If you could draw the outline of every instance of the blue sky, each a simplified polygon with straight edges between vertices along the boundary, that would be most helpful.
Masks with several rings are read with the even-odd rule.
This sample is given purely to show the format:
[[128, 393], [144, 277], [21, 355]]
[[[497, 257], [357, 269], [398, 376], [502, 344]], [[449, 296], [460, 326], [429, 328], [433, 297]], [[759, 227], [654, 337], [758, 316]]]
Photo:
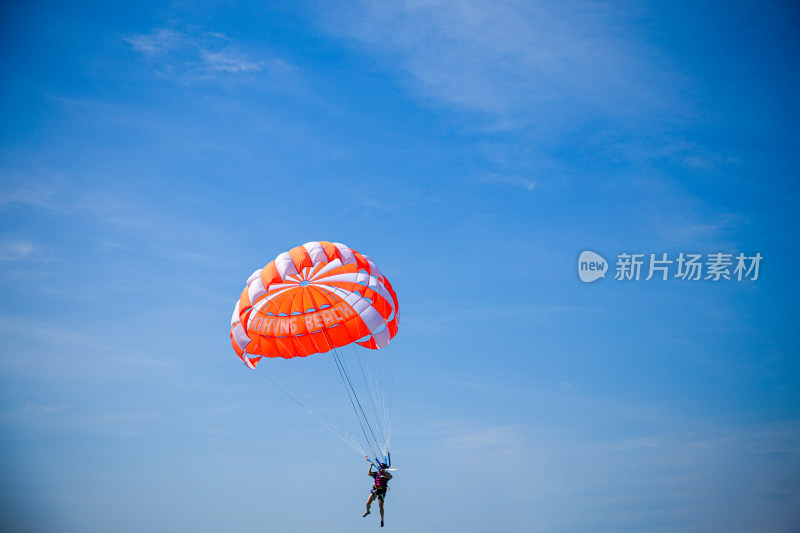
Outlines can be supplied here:
[[[40, 532], [173, 531], [363, 531], [379, 525], [360, 516], [370, 484], [363, 459], [235, 357], [228, 338], [230, 312], [249, 274], [292, 247], [314, 240], [339, 241], [373, 257], [398, 291], [401, 327], [391, 346], [396, 358], [392, 452], [397, 471], [387, 503], [387, 526], [401, 531], [682, 532], [796, 531], [800, 526], [800, 348], [797, 332], [798, 127], [798, 10], [791, 2], [488, 2], [462, 1], [247, 3], [213, 2], [76, 3], [10, 2], [0, 8], [3, 75], [0, 165], [0, 522], [3, 529]], [[763, 255], [758, 281], [614, 280], [618, 254], [718, 254]], [[578, 255], [588, 249], [603, 255], [611, 270], [605, 279], [583, 284], [578, 277]]]

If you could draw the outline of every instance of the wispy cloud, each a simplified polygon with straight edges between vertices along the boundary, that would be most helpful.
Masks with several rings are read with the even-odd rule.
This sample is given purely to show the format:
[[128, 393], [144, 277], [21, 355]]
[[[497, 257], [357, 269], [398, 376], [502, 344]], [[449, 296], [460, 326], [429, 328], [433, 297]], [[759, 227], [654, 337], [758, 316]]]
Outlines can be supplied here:
[[448, 449], [463, 452], [472, 452], [481, 453], [487, 450], [492, 450], [493, 455], [499, 452], [507, 453], [514, 449], [525, 446], [528, 439], [526, 435], [527, 429], [520, 425], [507, 425], [482, 428], [473, 427], [464, 429], [444, 438], [437, 444]]
[[201, 56], [205, 65], [212, 71], [235, 72], [255, 71], [262, 70], [267, 62], [255, 62], [243, 55], [234, 53], [229, 50], [224, 50], [217, 52], [211, 52], [207, 50], [201, 50]]
[[[5, 176], [4, 183], [0, 188], [0, 207], [15, 205], [25, 205], [43, 208], [49, 208], [52, 204], [53, 198], [57, 191], [55, 183], [59, 181], [58, 178], [52, 178], [53, 184], [45, 184], [41, 180], [30, 180], [28, 175], [24, 178], [17, 178]], [[35, 181], [34, 185], [26, 182]]]
[[[188, 219], [156, 207], [145, 197], [123, 184], [110, 183], [101, 187], [79, 187], [62, 177], [36, 173], [37, 188], [32, 188], [22, 183], [8, 183], [4, 190], [0, 189], [0, 206], [9, 209], [25, 208], [49, 217], [67, 217], [74, 223], [91, 230], [78, 233], [81, 239], [91, 243], [93, 248], [108, 251], [139, 242], [148, 253], [183, 261], [195, 262], [211, 259], [198, 244], [198, 239], [186, 239], [187, 235], [204, 235], [203, 242], [224, 242], [222, 232], [198, 219]], [[0, 231], [0, 263], [27, 259], [54, 259], [54, 252], [58, 247], [57, 243], [40, 243], [39, 239], [26, 237], [26, 233], [15, 234], [12, 227]], [[47, 233], [41, 233], [41, 239], [49, 238]]]
[[487, 114], [494, 117], [494, 126], [501, 128], [539, 123], [556, 108], [558, 113], [571, 112], [570, 107], [593, 108], [620, 115], [640, 112], [645, 109], [663, 108], [665, 99], [656, 82], [662, 74], [649, 64], [647, 47], [626, 30], [626, 19], [631, 17], [629, 9], [602, 2], [538, 3], [511, 1], [489, 3], [472, 0], [453, 2], [431, 0], [384, 3], [357, 1], [327, 14], [330, 31], [368, 46], [367, 50], [384, 55], [401, 66], [421, 94], [446, 105]]
[[27, 258], [33, 255], [35, 248], [34, 244], [32, 242], [20, 240], [12, 241], [0, 243], [0, 261], [13, 261]]
[[516, 175], [498, 174], [491, 173], [493, 174], [487, 174], [478, 178], [479, 181], [485, 183], [499, 185], [504, 185], [522, 188], [532, 192], [536, 187], [536, 182], [533, 178]]
[[27, 403], [22, 408], [11, 411], [0, 413], [0, 419], [4, 420], [30, 418], [38, 418], [53, 415], [65, 411], [71, 407], [67, 405], [45, 405], [33, 403]]
[[[531, 519], [517, 509], [518, 504], [535, 515], [536, 526], [548, 530], [569, 529], [570, 508], [582, 508], [586, 522], [581, 530], [604, 531], [632, 530], [701, 532], [711, 530], [752, 531], [760, 520], [771, 531], [800, 500], [797, 467], [800, 462], [800, 447], [795, 424], [719, 424], [706, 420], [676, 420], [662, 412], [644, 429], [641, 421], [616, 419], [621, 413], [614, 411], [605, 422], [625, 424], [627, 431], [597, 431], [597, 426], [574, 420], [568, 427], [519, 424], [494, 425], [479, 422], [449, 421], [425, 430], [435, 435], [425, 452], [434, 462], [445, 456], [450, 464], [458, 465], [447, 474], [453, 487], [469, 486], [469, 479], [482, 479], [484, 489], [479, 496], [459, 490], [458, 508], [494, 509], [510, 501], [515, 506], [507, 510], [523, 525], [531, 525]], [[445, 503], [442, 512], [457, 511]], [[664, 525], [653, 530], [654, 521]], [[494, 493], [503, 495], [495, 502]]]
[[134, 49], [159, 64], [165, 73], [182, 77], [192, 77], [205, 78], [222, 75], [264, 72], [270, 75], [283, 75], [291, 69], [288, 63], [278, 58], [255, 58], [226, 36], [219, 33], [208, 33], [196, 35], [161, 27], [147, 34], [138, 34], [129, 36], [123, 39]]
[[176, 49], [187, 45], [187, 40], [185, 35], [179, 32], [168, 29], [163, 28], [152, 31], [150, 34], [138, 34], [123, 39], [130, 44], [135, 49], [147, 55], [154, 56], [169, 52]]
[[79, 329], [52, 322], [43, 323], [39, 318], [26, 318], [5, 314], [0, 316], [0, 350], [4, 354], [0, 361], [0, 374], [23, 377], [40, 376], [74, 380], [91, 379], [100, 376], [107, 378], [123, 378], [170, 371], [176, 367], [174, 362], [149, 351], [150, 347], [138, 347], [124, 344], [99, 343], [95, 324]]

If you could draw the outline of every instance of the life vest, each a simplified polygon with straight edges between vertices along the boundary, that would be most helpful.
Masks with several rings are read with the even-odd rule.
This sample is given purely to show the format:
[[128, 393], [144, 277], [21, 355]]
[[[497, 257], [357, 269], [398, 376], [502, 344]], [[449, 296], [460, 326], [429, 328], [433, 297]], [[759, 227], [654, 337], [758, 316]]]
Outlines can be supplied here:
[[378, 471], [375, 476], [375, 481], [374, 486], [377, 488], [386, 488], [388, 483], [388, 478], [385, 477], [385, 473]]

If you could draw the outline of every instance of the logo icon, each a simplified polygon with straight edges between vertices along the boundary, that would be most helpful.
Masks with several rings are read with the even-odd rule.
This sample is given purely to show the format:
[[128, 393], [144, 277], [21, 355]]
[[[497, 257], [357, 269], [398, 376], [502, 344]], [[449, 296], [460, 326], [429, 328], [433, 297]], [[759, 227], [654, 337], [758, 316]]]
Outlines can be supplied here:
[[578, 273], [581, 280], [586, 283], [593, 282], [600, 278], [604, 278], [608, 269], [608, 263], [602, 256], [589, 250], [585, 250], [580, 254], [578, 262]]

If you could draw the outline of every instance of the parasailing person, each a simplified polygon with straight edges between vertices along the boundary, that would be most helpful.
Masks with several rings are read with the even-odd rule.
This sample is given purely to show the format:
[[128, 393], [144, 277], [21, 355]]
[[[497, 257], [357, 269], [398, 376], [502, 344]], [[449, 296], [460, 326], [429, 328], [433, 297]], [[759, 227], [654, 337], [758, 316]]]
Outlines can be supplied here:
[[380, 463], [378, 470], [373, 472], [373, 463], [370, 463], [368, 475], [374, 478], [374, 484], [366, 504], [366, 512], [362, 515], [365, 517], [370, 514], [370, 508], [375, 499], [378, 499], [381, 518], [381, 527], [384, 527], [384, 502], [386, 493], [388, 489], [388, 481], [392, 479], [392, 475], [388, 471], [387, 463]]

